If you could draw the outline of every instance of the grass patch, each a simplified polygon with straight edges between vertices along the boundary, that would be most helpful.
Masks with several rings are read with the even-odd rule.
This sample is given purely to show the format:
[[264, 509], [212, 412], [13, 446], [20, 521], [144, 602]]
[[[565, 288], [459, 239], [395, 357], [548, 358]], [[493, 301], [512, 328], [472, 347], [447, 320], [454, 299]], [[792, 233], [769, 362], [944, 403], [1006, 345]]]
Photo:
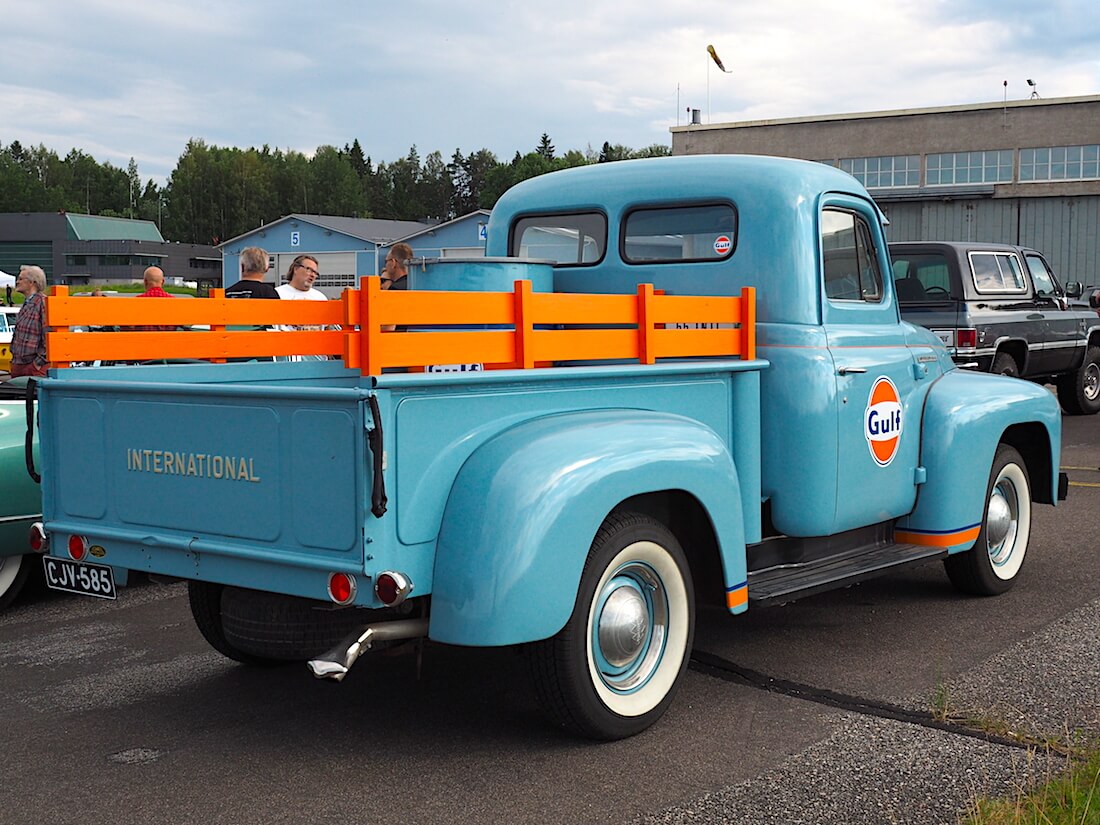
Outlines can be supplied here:
[[1015, 741], [1027, 746], [1032, 754], [1058, 755], [1065, 758], [1065, 770], [1041, 784], [1028, 783], [1010, 798], [976, 800], [962, 822], [966, 825], [1100, 825], [1100, 741], [1080, 730], [1070, 730], [1058, 735], [1043, 734], [1016, 729], [1003, 718], [991, 712], [966, 710], [955, 706], [945, 683], [937, 682], [931, 698], [931, 713], [937, 721], [959, 725]]
[[1069, 758], [1066, 771], [1041, 786], [1019, 792], [1014, 798], [994, 800], [979, 799], [963, 821], [967, 825], [1100, 825], [1100, 749], [1095, 749], [1083, 760]]

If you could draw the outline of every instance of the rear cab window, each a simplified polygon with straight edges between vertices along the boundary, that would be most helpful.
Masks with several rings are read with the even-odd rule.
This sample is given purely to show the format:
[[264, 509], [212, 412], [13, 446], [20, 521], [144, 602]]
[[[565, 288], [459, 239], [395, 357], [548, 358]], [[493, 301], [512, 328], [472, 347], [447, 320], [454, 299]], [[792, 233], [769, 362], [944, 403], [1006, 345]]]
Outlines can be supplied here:
[[896, 293], [900, 302], [905, 303], [944, 300], [951, 295], [951, 280], [948, 262], [944, 254], [936, 252], [905, 255], [894, 255], [892, 269]]
[[553, 261], [556, 266], [582, 266], [599, 264], [606, 254], [608, 231], [607, 217], [602, 212], [578, 212], [576, 213], [528, 216], [517, 219], [512, 228], [510, 242], [510, 254], [517, 257]]
[[626, 263], [643, 264], [724, 260], [732, 255], [736, 246], [737, 212], [731, 203], [716, 203], [638, 208], [627, 214], [621, 236], [621, 256]]

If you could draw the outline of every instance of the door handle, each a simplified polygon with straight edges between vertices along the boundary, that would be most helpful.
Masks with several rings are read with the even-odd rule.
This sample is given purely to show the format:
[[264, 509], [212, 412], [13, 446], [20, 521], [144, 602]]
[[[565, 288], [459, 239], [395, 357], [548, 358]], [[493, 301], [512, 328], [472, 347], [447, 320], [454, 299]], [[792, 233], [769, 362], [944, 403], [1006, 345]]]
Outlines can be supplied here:
[[837, 369], [837, 374], [843, 376], [853, 374], [865, 374], [868, 369], [853, 367], [841, 367]]

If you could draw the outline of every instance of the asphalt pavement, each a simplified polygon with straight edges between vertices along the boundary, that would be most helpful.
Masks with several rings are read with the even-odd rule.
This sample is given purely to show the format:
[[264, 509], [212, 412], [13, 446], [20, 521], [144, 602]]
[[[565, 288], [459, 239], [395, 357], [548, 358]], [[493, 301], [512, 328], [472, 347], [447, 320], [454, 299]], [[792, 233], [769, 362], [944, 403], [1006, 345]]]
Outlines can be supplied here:
[[[577, 742], [548, 725], [528, 688], [524, 658], [514, 650], [467, 650], [431, 644], [422, 654], [362, 660], [340, 686], [314, 681], [298, 666], [271, 669], [240, 667], [208, 649], [191, 621], [182, 584], [126, 587], [116, 603], [34, 591], [0, 616], [0, 744], [6, 760], [0, 794], [0, 823], [273, 823], [277, 822], [558, 823], [954, 823], [978, 795], [1004, 795], [1062, 768], [1065, 758], [1014, 741], [1100, 734], [1100, 585], [1096, 517], [1100, 504], [1100, 417], [1065, 419], [1063, 464], [1072, 468], [1070, 499], [1058, 508], [1036, 506], [1032, 542], [1022, 576], [1013, 591], [992, 599], [963, 598], [951, 588], [939, 564], [926, 565], [777, 608], [754, 608], [738, 618], [713, 610], [700, 615], [694, 662], [667, 716], [649, 731], [621, 743]], [[953, 722], [939, 727], [930, 711], [938, 702]]]

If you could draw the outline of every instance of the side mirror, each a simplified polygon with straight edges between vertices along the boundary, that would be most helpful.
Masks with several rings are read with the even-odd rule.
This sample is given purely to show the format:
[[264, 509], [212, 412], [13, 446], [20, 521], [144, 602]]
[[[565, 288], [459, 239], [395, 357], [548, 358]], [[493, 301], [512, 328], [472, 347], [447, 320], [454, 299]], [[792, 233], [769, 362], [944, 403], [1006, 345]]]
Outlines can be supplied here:
[[1082, 296], [1084, 289], [1082, 282], [1071, 282], [1066, 284], [1065, 295], [1070, 298], [1078, 298]]
[[1096, 289], [1090, 294], [1089, 301], [1089, 306], [1095, 309], [1100, 310], [1100, 289]]

